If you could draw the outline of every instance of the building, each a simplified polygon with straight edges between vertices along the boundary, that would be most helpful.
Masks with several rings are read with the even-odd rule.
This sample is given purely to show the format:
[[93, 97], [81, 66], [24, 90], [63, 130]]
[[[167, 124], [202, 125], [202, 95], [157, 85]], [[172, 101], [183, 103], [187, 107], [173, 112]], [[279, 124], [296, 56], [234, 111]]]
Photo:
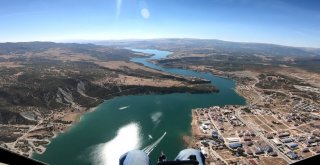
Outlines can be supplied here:
[[278, 146], [282, 145], [282, 143], [277, 139], [272, 139], [272, 142]]
[[246, 132], [245, 134], [244, 132], [244, 136], [251, 136], [250, 132]]
[[305, 152], [310, 152], [309, 148], [305, 147], [307, 148], [303, 148], [302, 151], [302, 152], [307, 153]]
[[298, 140], [296, 141], [301, 142], [305, 140], [305, 137], [301, 136], [296, 139]]
[[226, 141], [224, 139], [223, 136], [219, 135], [218, 138], [219, 139], [224, 142]]
[[273, 134], [271, 133], [269, 133], [266, 135], [267, 139], [273, 139]]
[[284, 143], [288, 143], [293, 142], [293, 139], [289, 137], [285, 138], [280, 139], [280, 141]]
[[279, 133], [278, 137], [280, 137], [280, 138], [289, 136], [291, 134], [288, 132], [281, 132], [283, 133]]
[[240, 142], [240, 139], [237, 137], [229, 137], [231, 138], [226, 138], [227, 142], [230, 143]]
[[298, 155], [292, 151], [287, 152], [286, 154], [290, 159], [294, 160], [298, 158]]
[[202, 124], [201, 127], [203, 130], [207, 130], [208, 129], [208, 125], [204, 124]]
[[264, 151], [259, 147], [255, 147], [254, 151], [255, 155], [259, 155], [264, 153]]
[[243, 140], [246, 141], [251, 141], [251, 137], [247, 136], [245, 136]]
[[221, 127], [220, 125], [219, 130], [224, 131], [224, 127], [222, 125]]
[[298, 144], [294, 142], [289, 142], [291, 143], [286, 144], [287, 147], [291, 149], [298, 147]]
[[211, 122], [208, 120], [204, 121], [203, 120], [202, 124], [207, 125], [211, 125]]
[[250, 135], [254, 137], [255, 136], [256, 136], [255, 132], [254, 131], [250, 131]]
[[273, 156], [274, 157], [278, 156], [277, 152], [272, 152], [268, 154], [270, 155], [268, 156]]
[[308, 139], [307, 142], [307, 144], [310, 144], [315, 143], [315, 140], [313, 139]]
[[263, 144], [259, 146], [261, 150], [268, 153], [273, 152], [273, 148], [267, 144]]
[[229, 146], [231, 149], [236, 149], [243, 146], [242, 145], [242, 144], [238, 142], [234, 142], [236, 143], [230, 143]]
[[231, 120], [237, 120], [237, 119], [233, 114], [231, 117]]
[[217, 131], [212, 131], [212, 137], [214, 138], [218, 138], [219, 135]]

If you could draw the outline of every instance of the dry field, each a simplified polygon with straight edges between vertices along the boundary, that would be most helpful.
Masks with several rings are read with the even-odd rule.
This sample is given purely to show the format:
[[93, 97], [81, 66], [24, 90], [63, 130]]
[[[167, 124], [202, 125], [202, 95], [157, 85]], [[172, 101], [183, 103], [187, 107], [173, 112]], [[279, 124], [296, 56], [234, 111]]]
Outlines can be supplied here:
[[259, 164], [264, 165], [286, 165], [287, 163], [284, 159], [276, 157], [260, 157], [260, 161]]
[[147, 86], [164, 87], [180, 86], [184, 85], [183, 83], [179, 81], [172, 80], [166, 79], [168, 80], [154, 79], [142, 78], [130, 76], [123, 75], [119, 75], [119, 77], [114, 79], [115, 81], [120, 82], [120, 84], [126, 85], [130, 85]]
[[0, 68], [13, 68], [22, 67], [24, 66], [16, 62], [0, 62]]
[[264, 116], [256, 116], [255, 117], [259, 119], [257, 120], [259, 120], [264, 124], [260, 125], [264, 130], [265, 130], [269, 132], [275, 131], [274, 128], [273, 128], [269, 126], [273, 124], [270, 122], [269, 122], [262, 117]]
[[126, 68], [128, 68], [132, 70], [138, 70], [138, 69], [147, 71], [148, 72], [156, 73], [160, 74], [167, 75], [166, 73], [152, 69], [146, 67], [132, 62], [120, 61], [114, 61], [100, 62], [98, 61], [94, 63], [100, 66], [104, 67], [108, 69], [123, 70]]
[[249, 115], [251, 116], [247, 115], [249, 116], [243, 116], [243, 118], [247, 121], [248, 121], [253, 124], [259, 127], [265, 131], [270, 132], [271, 132], [275, 131], [261, 121], [257, 116]]
[[224, 150], [217, 150], [216, 152], [225, 160], [234, 158], [235, 156], [232, 155], [232, 152], [227, 149], [222, 149]]
[[177, 58], [192, 57], [207, 57], [210, 55], [206, 54], [193, 53], [185, 52], [175, 52], [169, 55], [170, 58]]
[[40, 53], [27, 53], [24, 55], [28, 58], [34, 58], [38, 57], [55, 60], [66, 61], [98, 61], [98, 59], [89, 55], [87, 55], [85, 54], [72, 52], [64, 49], [58, 48], [53, 48], [49, 49]]
[[308, 83], [310, 83], [312, 85], [320, 88], [320, 83], [319, 85], [320, 79], [320, 74], [316, 73], [309, 72], [301, 69], [295, 68], [284, 68], [280, 70], [280, 73], [287, 75], [289, 75], [296, 78], [301, 79], [302, 79]]
[[296, 149], [297, 154], [301, 155], [303, 158], [307, 158], [313, 156], [313, 153], [311, 152], [307, 152], [305, 153], [301, 151], [301, 149], [297, 150]]
[[15, 58], [15, 56], [11, 55], [0, 54], [0, 58], [6, 59]]
[[271, 125], [272, 122], [273, 121], [277, 121], [280, 123], [278, 124], [272, 124], [273, 125], [275, 130], [284, 130], [289, 128], [281, 122], [283, 121], [280, 121], [272, 116], [270, 115], [264, 115], [263, 117], [267, 122], [268, 120]]

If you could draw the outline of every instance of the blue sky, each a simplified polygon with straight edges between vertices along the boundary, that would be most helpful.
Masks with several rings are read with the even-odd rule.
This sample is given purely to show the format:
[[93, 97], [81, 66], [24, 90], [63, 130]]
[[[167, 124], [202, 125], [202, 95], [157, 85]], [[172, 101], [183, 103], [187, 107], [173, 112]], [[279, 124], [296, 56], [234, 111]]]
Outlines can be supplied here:
[[0, 42], [31, 41], [97, 40], [120, 39], [177, 38], [194, 38], [217, 39], [232, 41], [255, 42], [272, 43], [286, 45], [312, 47], [320, 47], [320, 1], [316, 0], [0, 0]]

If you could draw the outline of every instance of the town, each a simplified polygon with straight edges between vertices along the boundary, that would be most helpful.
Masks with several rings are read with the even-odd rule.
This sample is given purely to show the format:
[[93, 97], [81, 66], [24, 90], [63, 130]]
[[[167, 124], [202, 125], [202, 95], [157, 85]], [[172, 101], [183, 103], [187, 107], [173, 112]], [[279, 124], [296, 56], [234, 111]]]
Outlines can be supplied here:
[[[192, 147], [200, 149], [207, 159], [207, 164], [289, 164], [316, 155], [320, 153], [320, 120], [318, 101], [307, 97], [312, 94], [303, 95], [303, 92], [317, 93], [319, 88], [306, 86], [291, 85], [300, 82], [290, 78], [285, 79], [283, 75], [275, 75], [271, 78], [271, 74], [267, 75], [261, 74], [244, 83], [238, 80], [237, 91], [248, 99], [248, 105], [228, 105], [223, 107], [215, 106], [207, 108], [198, 108], [192, 110], [192, 129], [193, 139], [190, 145]], [[271, 88], [278, 88], [280, 80], [287, 81], [276, 91], [272, 91]], [[277, 80], [273, 82], [272, 78]]]
[[[300, 129], [306, 127], [307, 124], [301, 125], [299, 128], [294, 126], [296, 122], [304, 120], [294, 114], [286, 116], [281, 116], [251, 107], [243, 106], [227, 106], [222, 108], [215, 106], [214, 107], [199, 109], [194, 109], [192, 113], [193, 119], [193, 131], [196, 141], [193, 146], [200, 149], [210, 161], [216, 164], [235, 164], [240, 161], [243, 164], [268, 164], [277, 161], [277, 164], [284, 164], [291, 163], [297, 160], [301, 160], [316, 154], [320, 153], [320, 131], [306, 131], [309, 129]], [[306, 123], [319, 122], [315, 119]]]

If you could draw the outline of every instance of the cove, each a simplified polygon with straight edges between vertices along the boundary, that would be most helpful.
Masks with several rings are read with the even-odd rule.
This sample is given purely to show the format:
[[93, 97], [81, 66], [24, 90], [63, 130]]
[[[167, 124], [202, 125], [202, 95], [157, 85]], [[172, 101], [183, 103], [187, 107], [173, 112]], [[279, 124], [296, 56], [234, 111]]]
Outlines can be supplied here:
[[150, 95], [134, 95], [117, 97], [106, 101], [97, 107], [95, 111], [84, 114], [81, 118], [80, 122], [72, 126], [67, 132], [60, 134], [52, 140], [43, 154], [33, 154], [33, 158], [54, 165], [66, 165], [75, 164], [79, 165], [96, 164], [107, 164], [109, 165], [118, 164], [119, 156], [125, 152], [134, 149], [143, 149], [148, 153], [154, 165], [162, 150], [167, 155], [168, 159], [174, 159], [180, 150], [184, 148], [184, 144], [182, 136], [191, 134], [191, 109], [213, 106], [234, 105], [245, 105], [245, 100], [234, 91], [235, 83], [233, 80], [218, 77], [208, 73], [201, 73], [189, 70], [172, 68], [164, 68], [149, 62], [147, 60], [163, 58], [170, 54], [170, 52], [151, 49], [130, 49], [139, 52], [154, 54], [153, 56], [145, 58], [133, 58], [131, 61], [142, 64], [148, 67], [174, 74], [189, 76], [194, 76], [210, 80], [220, 91], [219, 93], [207, 94], [190, 94], [186, 93], [182, 94]]

